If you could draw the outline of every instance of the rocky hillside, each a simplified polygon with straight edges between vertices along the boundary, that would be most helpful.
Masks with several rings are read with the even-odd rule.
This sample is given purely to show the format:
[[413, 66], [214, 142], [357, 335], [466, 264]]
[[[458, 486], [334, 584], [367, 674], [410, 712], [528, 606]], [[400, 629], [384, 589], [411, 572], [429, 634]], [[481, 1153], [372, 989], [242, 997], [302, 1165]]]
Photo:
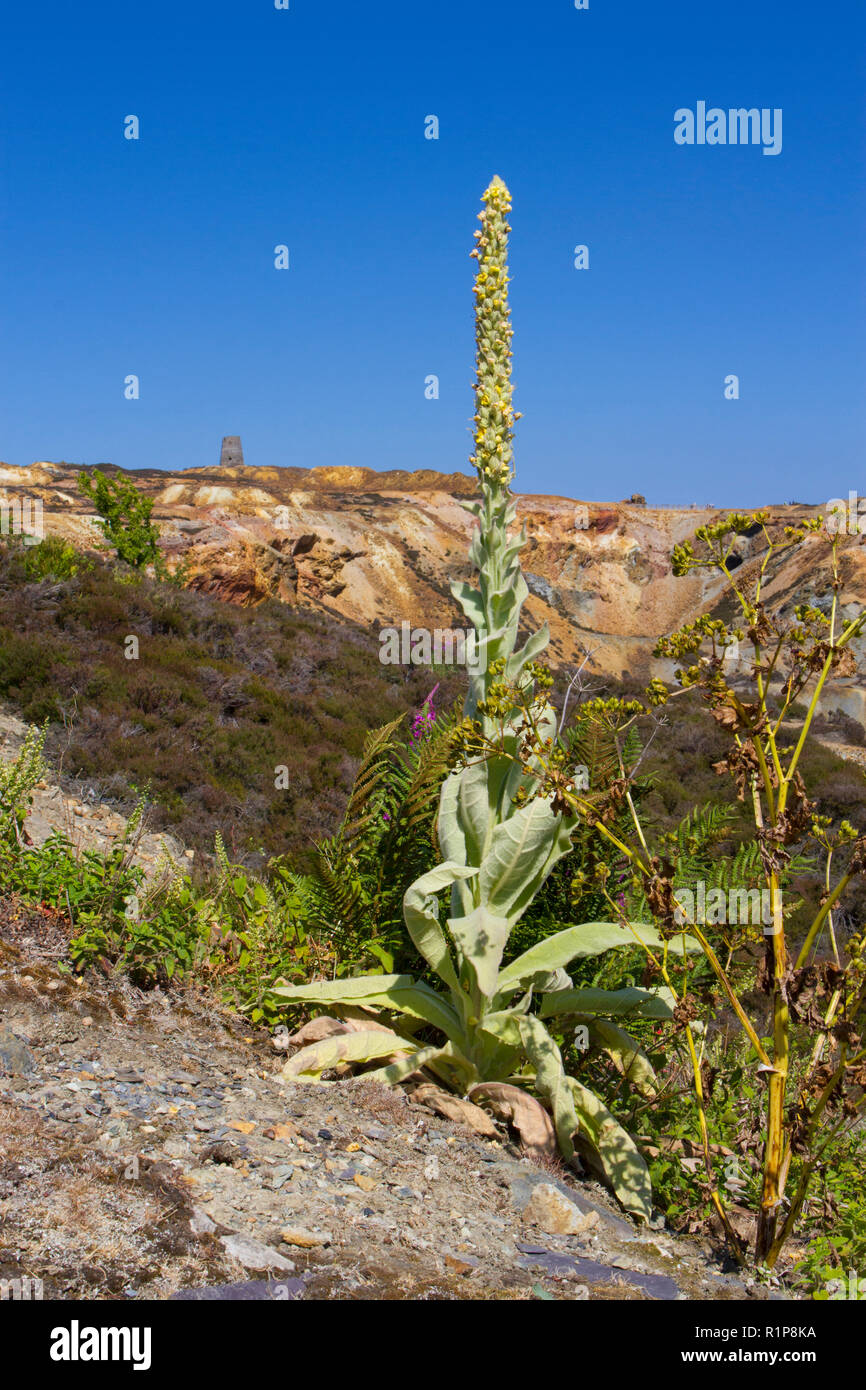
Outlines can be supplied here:
[[[382, 472], [341, 466], [325, 469], [224, 467], [168, 473], [154, 469], [131, 474], [138, 486], [154, 499], [169, 565], [185, 564], [189, 586], [241, 605], [255, 605], [267, 596], [325, 610], [358, 624], [376, 627], [408, 622], [430, 628], [462, 625], [448, 582], [469, 573], [466, 552], [472, 519], [459, 503], [475, 493], [474, 478], [461, 474]], [[531, 593], [526, 615], [531, 623], [550, 622], [553, 659], [567, 662], [591, 648], [595, 669], [618, 676], [667, 675], [667, 667], [650, 656], [657, 637], [719, 604], [721, 587], [716, 577], [697, 574], [675, 580], [668, 559], [674, 545], [691, 537], [696, 527], [722, 514], [710, 508], [654, 508], [632, 502], [581, 503], [563, 497], [524, 495], [517, 504], [529, 538], [523, 561]], [[0, 465], [0, 499], [41, 499], [46, 531], [90, 545], [94, 537], [92, 513], [77, 487], [77, 466], [38, 462], [26, 470]], [[807, 599], [824, 600], [830, 589], [821, 542], [812, 542], [772, 566], [765, 590], [769, 602], [788, 607]], [[866, 537], [853, 536], [845, 540], [841, 602], [844, 615], [854, 614], [866, 599]], [[838, 680], [825, 705], [866, 721], [866, 690], [855, 679]], [[822, 509], [794, 504], [768, 507], [772, 521], [790, 523]], [[763, 542], [760, 533], [738, 543], [743, 565], [758, 564]]]

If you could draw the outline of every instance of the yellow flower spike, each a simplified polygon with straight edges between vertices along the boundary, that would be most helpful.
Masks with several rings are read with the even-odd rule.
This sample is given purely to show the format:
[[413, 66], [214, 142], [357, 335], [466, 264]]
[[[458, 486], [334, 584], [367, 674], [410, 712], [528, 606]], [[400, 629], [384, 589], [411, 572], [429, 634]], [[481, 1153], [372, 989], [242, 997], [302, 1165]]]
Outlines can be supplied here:
[[472, 254], [480, 261], [474, 284], [476, 300], [476, 372], [475, 453], [471, 459], [481, 480], [507, 487], [512, 475], [512, 429], [516, 417], [511, 402], [513, 387], [509, 379], [511, 355], [509, 345], [512, 334], [508, 301], [507, 236], [510, 228], [505, 218], [511, 206], [510, 194], [503, 181], [496, 176], [482, 195], [484, 210], [478, 215], [483, 227], [474, 234], [477, 244]]

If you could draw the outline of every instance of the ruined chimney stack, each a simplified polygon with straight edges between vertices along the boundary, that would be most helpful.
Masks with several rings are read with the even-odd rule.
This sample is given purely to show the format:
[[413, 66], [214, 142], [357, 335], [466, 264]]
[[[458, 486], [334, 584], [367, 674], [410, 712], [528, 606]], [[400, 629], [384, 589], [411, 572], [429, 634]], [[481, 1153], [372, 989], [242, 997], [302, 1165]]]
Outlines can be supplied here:
[[244, 465], [244, 461], [241, 440], [240, 436], [225, 436], [222, 440], [220, 463], [220, 467], [235, 467]]

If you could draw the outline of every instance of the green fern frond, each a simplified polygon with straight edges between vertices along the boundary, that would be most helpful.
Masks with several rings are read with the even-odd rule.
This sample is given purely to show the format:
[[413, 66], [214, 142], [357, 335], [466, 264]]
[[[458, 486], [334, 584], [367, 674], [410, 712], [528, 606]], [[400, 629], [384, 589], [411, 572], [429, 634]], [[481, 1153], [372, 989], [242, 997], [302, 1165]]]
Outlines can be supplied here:
[[395, 719], [368, 734], [365, 740], [361, 764], [357, 772], [338, 837], [348, 842], [357, 839], [368, 827], [378, 812], [378, 808], [371, 804], [377, 792], [384, 792], [392, 766], [393, 758], [398, 746], [394, 736], [404, 718], [402, 714]]
[[228, 858], [223, 839], [218, 829], [215, 834], [214, 845], [214, 852], [219, 880], [224, 880], [231, 876], [231, 866]]
[[354, 936], [369, 929], [369, 897], [361, 878], [350, 862], [343, 845], [338, 838], [320, 843], [312, 874], [317, 888], [315, 911], [319, 926], [336, 936]]

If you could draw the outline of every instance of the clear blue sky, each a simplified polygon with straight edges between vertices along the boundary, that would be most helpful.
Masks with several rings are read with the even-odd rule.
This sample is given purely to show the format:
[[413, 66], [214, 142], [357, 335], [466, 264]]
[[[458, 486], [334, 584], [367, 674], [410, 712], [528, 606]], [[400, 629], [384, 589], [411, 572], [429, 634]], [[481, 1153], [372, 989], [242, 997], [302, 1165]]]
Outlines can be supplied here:
[[[640, 491], [654, 504], [822, 500], [866, 487], [866, 304], [866, 18], [861, 0], [790, 3], [600, 0], [577, 12], [571, 0], [371, 3], [294, 0], [286, 13], [266, 1], [5, 6], [0, 34], [0, 459], [17, 465], [43, 459], [175, 469], [216, 463], [222, 434], [241, 434], [248, 464], [468, 470], [473, 371], [472, 238], [480, 193], [497, 172], [514, 196], [511, 254], [519, 489], [605, 501]], [[697, 104], [783, 108], [783, 152], [766, 157], [759, 147], [675, 145], [674, 111]], [[123, 117], [140, 116], [141, 140], [123, 139]], [[590, 270], [573, 269], [575, 244], [590, 246]], [[291, 269], [273, 269], [276, 244], [289, 245]], [[122, 382], [138, 374], [142, 398], [126, 402]], [[723, 399], [727, 374], [740, 376], [740, 400]], [[426, 115], [439, 116], [440, 140], [424, 140]], [[424, 399], [424, 378], [439, 376], [440, 399]]]

